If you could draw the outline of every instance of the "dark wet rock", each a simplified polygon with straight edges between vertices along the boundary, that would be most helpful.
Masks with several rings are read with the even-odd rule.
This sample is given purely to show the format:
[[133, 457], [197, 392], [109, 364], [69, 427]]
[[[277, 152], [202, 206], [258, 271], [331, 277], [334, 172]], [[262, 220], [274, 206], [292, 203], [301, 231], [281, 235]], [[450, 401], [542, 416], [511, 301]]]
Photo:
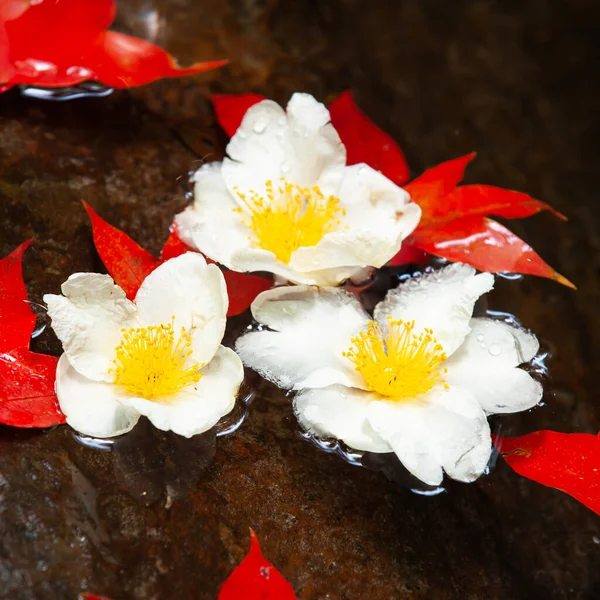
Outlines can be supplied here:
[[[224, 139], [212, 115], [207, 93], [258, 91], [283, 102], [296, 90], [310, 91], [322, 99], [349, 87], [367, 113], [401, 143], [414, 172], [475, 149], [480, 153], [466, 179], [520, 189], [552, 204], [571, 219], [565, 224], [546, 214], [509, 225], [579, 287], [578, 294], [543, 279], [499, 280], [489, 307], [514, 313], [542, 337], [553, 355], [546, 405], [525, 414], [496, 418], [504, 434], [515, 435], [542, 428], [591, 432], [600, 430], [597, 371], [600, 360], [599, 208], [597, 178], [598, 144], [598, 5], [582, 0], [525, 0], [521, 2], [409, 0], [290, 2], [164, 0], [160, 2], [123, 2], [120, 29], [153, 36], [184, 61], [230, 56], [231, 67], [180, 81], [175, 79], [101, 98], [52, 103], [21, 97], [16, 89], [0, 97], [0, 256], [30, 237], [36, 238], [24, 261], [31, 301], [38, 303], [74, 271], [103, 269], [94, 249], [82, 199], [153, 252], [160, 250], [173, 215], [185, 205], [187, 171], [222, 153]], [[415, 599], [591, 599], [600, 597], [599, 518], [567, 496], [518, 477], [501, 461], [475, 485], [448, 483], [447, 492], [434, 497], [418, 496], [375, 471], [353, 466], [301, 439], [286, 395], [253, 377], [258, 392], [242, 427], [198, 452], [198, 464], [189, 465], [193, 443], [181, 451], [160, 433], [145, 431], [137, 448], [134, 432], [123, 455], [82, 446], [66, 426], [43, 432], [0, 430], [0, 597], [16, 600], [63, 600], [84, 589], [122, 600], [181, 598], [210, 599], [248, 548], [248, 526], [257, 531], [265, 554], [291, 582], [302, 600]], [[33, 341], [34, 350], [58, 354], [60, 347], [48, 328]], [[153, 30], [139, 12], [153, 5], [167, 26]], [[123, 483], [132, 480], [151, 491], [152, 502], [140, 502]], [[164, 493], [176, 481], [185, 483], [179, 495]], [[239, 331], [245, 324], [238, 318], [229, 329]]]

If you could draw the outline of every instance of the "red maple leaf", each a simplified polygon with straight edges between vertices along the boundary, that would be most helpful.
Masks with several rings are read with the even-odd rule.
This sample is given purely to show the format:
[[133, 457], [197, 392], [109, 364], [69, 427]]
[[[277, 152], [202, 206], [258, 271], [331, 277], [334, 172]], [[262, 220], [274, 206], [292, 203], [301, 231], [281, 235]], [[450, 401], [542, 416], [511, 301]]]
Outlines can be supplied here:
[[396, 184], [400, 186], [404, 185], [409, 179], [409, 169], [401, 149], [393, 139], [370, 120], [358, 107], [349, 91], [345, 91], [329, 105], [331, 121], [347, 150], [347, 164], [352, 165], [360, 163], [364, 163], [379, 171]]
[[[91, 219], [94, 241], [98, 253], [110, 275], [125, 292], [128, 298], [133, 300], [142, 282], [153, 270], [165, 261], [191, 250], [177, 237], [175, 226], [171, 227], [170, 234], [164, 246], [159, 259], [154, 258], [151, 254], [140, 246], [125, 233], [104, 221], [88, 204], [84, 202], [85, 207]], [[262, 277], [229, 271], [223, 271], [229, 298], [229, 307], [227, 316], [234, 316], [242, 313], [249, 307], [258, 294], [272, 287], [272, 280]]]
[[518, 474], [546, 486], [557, 489], [570, 495], [596, 513], [600, 515], [600, 436], [582, 433], [561, 433], [549, 430], [542, 430], [527, 435], [511, 438], [493, 435], [493, 443], [505, 461]]
[[[421, 251], [457, 262], [469, 264], [482, 271], [497, 272], [513, 272], [546, 277], [573, 288], [573, 284], [546, 264], [531, 247], [503, 226], [487, 217], [493, 215], [505, 218], [523, 218], [548, 209], [560, 218], [566, 218], [546, 204], [523, 193], [487, 185], [458, 185], [463, 178], [466, 166], [475, 157], [475, 153], [442, 163], [428, 170], [407, 185], [408, 168], [401, 150], [392, 138], [366, 117], [355, 104], [350, 92], [346, 91], [329, 105], [331, 120], [347, 150], [347, 165], [363, 162], [380, 171], [398, 185], [404, 186], [414, 201], [422, 207], [423, 215], [419, 227], [405, 242], [399, 254], [392, 258], [389, 264], [400, 265], [409, 262], [421, 262]], [[230, 137], [236, 132], [247, 109], [265, 97], [255, 94], [238, 95], [215, 95], [212, 99], [218, 122]]]
[[222, 586], [218, 598], [220, 600], [295, 600], [296, 597], [292, 587], [276, 569], [262, 554], [256, 534], [250, 528], [251, 544], [249, 552], [244, 559], [232, 573]]
[[36, 317], [29, 307], [25, 285], [22, 276], [22, 261], [24, 253], [31, 241], [26, 241], [0, 262], [0, 423], [17, 427], [48, 427], [66, 422], [65, 417], [60, 410], [54, 390], [57, 357], [29, 352], [30, 339], [36, 323]]
[[[545, 263], [532, 248], [502, 225], [486, 217], [493, 215], [505, 218], [522, 218], [547, 210], [564, 219], [562, 215], [546, 204], [523, 193], [487, 185], [458, 185], [463, 178], [466, 166], [476, 155], [472, 153], [443, 163], [426, 171], [404, 187], [422, 210], [422, 218], [416, 231], [406, 240], [406, 244], [452, 261], [466, 263], [482, 271], [497, 272], [512, 272], [547, 277], [574, 289], [573, 284]], [[402, 258], [398, 256], [391, 260], [391, 264], [401, 264]]]
[[0, 9], [0, 92], [18, 84], [27, 84], [45, 87], [63, 87], [77, 84], [87, 80], [101, 82], [110, 87], [122, 88], [146, 84], [163, 77], [176, 77], [200, 72], [224, 65], [227, 61], [200, 62], [184, 69], [179, 68], [172, 56], [159, 47], [145, 40], [113, 31], [106, 31], [114, 19], [116, 9], [114, 0], [42, 0], [34, 3], [24, 0], [4, 0]]

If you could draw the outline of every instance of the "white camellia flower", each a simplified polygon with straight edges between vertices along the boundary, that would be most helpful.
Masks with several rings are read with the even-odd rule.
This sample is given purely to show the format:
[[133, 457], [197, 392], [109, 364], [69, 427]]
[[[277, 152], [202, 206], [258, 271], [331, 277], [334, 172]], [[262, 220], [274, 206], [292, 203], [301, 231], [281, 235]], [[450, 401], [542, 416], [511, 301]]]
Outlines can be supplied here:
[[411, 202], [408, 193], [365, 163], [346, 167], [346, 150], [331, 122], [328, 109], [309, 95], [297, 93], [292, 96], [286, 111], [273, 101], [265, 100], [248, 109], [239, 128], [226, 147], [227, 156], [223, 162], [205, 164], [195, 174], [195, 203], [176, 218], [179, 236], [187, 243], [215, 261], [238, 272], [267, 271], [293, 282], [314, 285], [336, 285], [351, 277], [357, 277], [370, 267], [381, 267], [399, 251], [402, 242], [417, 226], [421, 213], [419, 206]]
[[208, 265], [202, 256], [196, 253], [188, 253], [164, 263], [149, 275], [142, 284], [133, 303], [109, 276], [95, 273], [76, 273], [62, 285], [62, 295], [44, 295], [53, 328], [63, 345], [64, 353], [59, 360], [56, 376], [56, 390], [60, 406], [69, 424], [79, 432], [96, 437], [112, 437], [132, 430], [141, 415], [146, 416], [157, 428], [190, 437], [208, 430], [223, 416], [232, 410], [237, 392], [243, 378], [243, 367], [238, 356], [230, 349], [220, 345], [225, 329], [228, 298], [223, 276], [217, 265]]
[[539, 349], [536, 336], [501, 321], [471, 317], [476, 300], [493, 287], [493, 277], [490, 273], [475, 274], [473, 267], [455, 264], [403, 282], [378, 304], [371, 319], [353, 295], [342, 289], [301, 286], [275, 288], [260, 295], [251, 307], [255, 319], [264, 326], [260, 331], [250, 332], [239, 339], [235, 347], [243, 362], [280, 387], [297, 390], [293, 408], [304, 429], [320, 436], [335, 437], [354, 449], [379, 453], [394, 452], [411, 473], [428, 485], [440, 485], [444, 471], [452, 478], [467, 482], [475, 480], [485, 470], [491, 451], [490, 429], [485, 415], [521, 411], [535, 406], [542, 397], [542, 386], [518, 365], [530, 361]]

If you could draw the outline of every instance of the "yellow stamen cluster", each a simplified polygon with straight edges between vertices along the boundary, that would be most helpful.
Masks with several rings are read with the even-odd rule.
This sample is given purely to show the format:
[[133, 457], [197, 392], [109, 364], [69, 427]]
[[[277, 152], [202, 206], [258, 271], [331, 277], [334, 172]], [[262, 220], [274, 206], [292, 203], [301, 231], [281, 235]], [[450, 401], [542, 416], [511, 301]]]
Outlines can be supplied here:
[[265, 197], [252, 190], [247, 194], [235, 190], [247, 210], [233, 209], [241, 214], [254, 236], [250, 238], [254, 246], [273, 252], [279, 261], [285, 264], [289, 263], [292, 253], [300, 247], [309, 247], [317, 245], [326, 233], [333, 231], [340, 223], [340, 216], [345, 214], [345, 210], [340, 208], [340, 199], [332, 195], [326, 198], [318, 186], [308, 188], [289, 183], [285, 178], [281, 178], [281, 186], [274, 188], [272, 180], [265, 183]]
[[427, 392], [439, 383], [448, 388], [442, 375], [447, 371], [439, 366], [448, 358], [430, 329], [425, 329], [420, 333], [413, 333], [415, 322], [389, 319], [387, 325], [387, 335], [383, 333], [379, 324], [373, 321], [369, 322], [365, 331], [351, 339], [352, 345], [343, 355], [350, 360], [363, 378], [367, 388], [382, 395], [397, 400], [414, 397]]
[[182, 328], [180, 335], [176, 338], [174, 329], [172, 324], [137, 328], [124, 329], [120, 344], [116, 348], [116, 357], [113, 362], [115, 367], [111, 371], [115, 376], [114, 382], [125, 389], [127, 394], [151, 400], [155, 398], [172, 395], [187, 386], [198, 382], [202, 376], [200, 370], [203, 365], [196, 363], [186, 366], [191, 353], [191, 336]]

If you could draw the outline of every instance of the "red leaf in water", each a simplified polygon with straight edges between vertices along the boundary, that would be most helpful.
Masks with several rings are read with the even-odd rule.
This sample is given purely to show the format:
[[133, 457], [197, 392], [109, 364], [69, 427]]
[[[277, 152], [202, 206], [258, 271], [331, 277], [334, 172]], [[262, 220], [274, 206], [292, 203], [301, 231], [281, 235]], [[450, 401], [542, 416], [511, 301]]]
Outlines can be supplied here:
[[6, 0], [0, 11], [0, 41], [6, 49], [0, 49], [0, 82], [5, 85], [26, 84], [54, 87], [74, 85], [85, 80], [101, 81], [110, 87], [126, 87], [145, 84], [163, 77], [180, 76], [203, 71], [221, 66], [228, 61], [197, 63], [186, 69], [179, 69], [170, 55], [160, 48], [144, 40], [115, 32], [104, 30], [112, 23], [115, 13], [115, 0], [45, 0], [35, 3], [22, 0]]
[[57, 357], [33, 353], [27, 349], [21, 348], [0, 354], [0, 423], [18, 427], [34, 427], [45, 428], [65, 422], [65, 418], [59, 407], [54, 388], [57, 363]]
[[104, 221], [85, 201], [84, 206], [90, 217], [92, 223], [94, 242], [99, 255], [107, 270], [116, 283], [124, 290], [128, 298], [133, 300], [141, 284], [148, 275], [161, 263], [140, 246], [125, 233]]
[[251, 542], [250, 551], [221, 587], [218, 600], [295, 600], [296, 596], [291, 586], [269, 561], [265, 559], [261, 552], [258, 540], [254, 531], [250, 528]]
[[[463, 262], [483, 271], [494, 272], [512, 272], [547, 277], [574, 289], [573, 284], [545, 263], [533, 249], [514, 234], [498, 223], [485, 217], [491, 214], [506, 218], [517, 218], [526, 217], [547, 209], [560, 218], [565, 218], [548, 205], [523, 193], [486, 185], [473, 185], [457, 186], [464, 176], [465, 168], [474, 157], [475, 152], [443, 163], [427, 170], [420, 176], [405, 186], [411, 197], [422, 208], [422, 217], [419, 226], [407, 240], [407, 245], [453, 261]], [[402, 256], [396, 255], [389, 264], [403, 264]]]
[[237, 95], [216, 94], [211, 96], [218, 123], [231, 139], [239, 127], [246, 112], [251, 106], [266, 99], [265, 97], [257, 94], [250, 93]]
[[398, 185], [404, 185], [409, 177], [409, 169], [401, 150], [392, 137], [383, 131], [364, 114], [355, 103], [350, 91], [345, 91], [329, 105], [331, 120], [347, 150], [347, 165], [364, 163], [381, 172], [392, 181]]
[[478, 216], [473, 216], [455, 220], [440, 227], [419, 227], [407, 240], [408, 244], [419, 248], [431, 254], [445, 258], [451, 261], [466, 263], [482, 271], [495, 272], [511, 272], [534, 275], [551, 279], [574, 289], [574, 285], [544, 262], [532, 248], [502, 225], [490, 219]]
[[525, 193], [486, 185], [466, 185], [457, 187], [448, 197], [445, 202], [447, 212], [445, 217], [440, 215], [446, 222], [464, 216], [473, 216], [477, 215], [484, 216], [493, 215], [510, 219], [528, 217], [544, 210], [548, 210], [561, 219], [566, 221], [566, 217], [545, 203], [534, 199]]
[[179, 68], [172, 56], [161, 48], [145, 40], [120, 33], [107, 30], [97, 37], [86, 58], [89, 64], [94, 65], [95, 78], [110, 87], [121, 88], [144, 85], [160, 78], [184, 76], [220, 67], [225, 65], [229, 62], [225, 60], [196, 63], [187, 68]]
[[32, 241], [28, 240], [22, 244], [4, 259], [0, 260], [0, 352], [7, 351], [17, 348], [28, 348], [31, 336], [35, 326], [36, 318], [29, 307], [27, 293], [22, 274], [22, 261], [24, 253]]
[[176, 225], [174, 222], [169, 229], [169, 236], [162, 249], [160, 255], [160, 262], [163, 262], [181, 255], [189, 251], [194, 251], [186, 245], [179, 237], [177, 233]]
[[427, 170], [423, 174], [404, 186], [405, 190], [410, 194], [412, 200], [420, 205], [422, 212], [421, 225], [426, 226], [436, 215], [445, 211], [445, 200], [455, 189], [458, 183], [463, 179], [465, 169], [469, 162], [475, 158], [475, 152], [471, 154], [447, 161]]
[[260, 293], [269, 289], [273, 286], [273, 281], [269, 279], [259, 276], [231, 271], [222, 271], [227, 285], [229, 300], [229, 307], [227, 316], [234, 316], [243, 313]]
[[494, 215], [507, 218], [520, 218], [530, 216], [544, 210], [549, 210], [559, 217], [565, 219], [562, 215], [545, 203], [539, 201], [524, 193], [486, 185], [474, 185], [456, 186], [463, 179], [466, 166], [475, 156], [475, 152], [452, 160], [447, 161], [427, 170], [420, 176], [404, 187], [411, 197], [421, 208], [423, 212], [420, 226], [425, 227], [438, 226], [457, 219], [469, 216], [483, 216]]
[[413, 246], [405, 242], [402, 245], [401, 249], [387, 264], [391, 266], [399, 266], [409, 264], [417, 264], [422, 265], [426, 264], [427, 256], [425, 251], [415, 246]]
[[54, 389], [57, 358], [30, 352], [28, 348], [36, 319], [28, 304], [26, 288], [22, 276], [22, 264], [23, 254], [31, 242], [27, 241], [0, 262], [0, 423], [17, 427], [47, 427], [65, 422], [65, 418], [59, 408]]
[[548, 430], [542, 430], [523, 436], [512, 438], [493, 436], [494, 445], [511, 468], [520, 475], [546, 486], [560, 490], [570, 495], [598, 514], [600, 514], [600, 437], [596, 435], [579, 433], [566, 434]]
[[111, 600], [107, 597], [103, 597], [91, 594], [83, 593], [79, 595], [79, 596], [81, 600]]

